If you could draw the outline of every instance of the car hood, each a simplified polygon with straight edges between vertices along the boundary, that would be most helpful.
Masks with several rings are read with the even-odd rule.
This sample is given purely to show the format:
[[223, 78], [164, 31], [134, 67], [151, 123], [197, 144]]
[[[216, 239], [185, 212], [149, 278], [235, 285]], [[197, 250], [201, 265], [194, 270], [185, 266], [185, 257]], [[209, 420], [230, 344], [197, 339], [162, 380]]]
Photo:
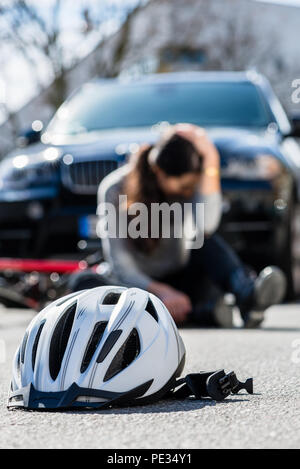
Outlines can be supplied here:
[[214, 142], [223, 158], [227, 158], [231, 156], [246, 158], [250, 158], [259, 154], [270, 154], [282, 160], [280, 149], [281, 135], [266, 129], [255, 129], [219, 128], [209, 129], [208, 133], [210, 137]]
[[[53, 146], [61, 150], [61, 157], [65, 154], [72, 154], [74, 161], [81, 161], [95, 159], [119, 159], [133, 150], [136, 144], [149, 143], [155, 143], [159, 137], [162, 129], [155, 127], [142, 128], [122, 129], [86, 133], [65, 138], [60, 137], [52, 140], [51, 144], [36, 143], [22, 150], [20, 149], [10, 153], [7, 157], [13, 157], [22, 153], [34, 158], [34, 155], [39, 153], [45, 150], [49, 147]], [[221, 155], [222, 160], [234, 156], [234, 158], [251, 158], [259, 154], [271, 154], [280, 159], [283, 159], [279, 148], [280, 138], [278, 133], [260, 129], [230, 128], [223, 128], [210, 128], [206, 129], [209, 136], [217, 147]]]

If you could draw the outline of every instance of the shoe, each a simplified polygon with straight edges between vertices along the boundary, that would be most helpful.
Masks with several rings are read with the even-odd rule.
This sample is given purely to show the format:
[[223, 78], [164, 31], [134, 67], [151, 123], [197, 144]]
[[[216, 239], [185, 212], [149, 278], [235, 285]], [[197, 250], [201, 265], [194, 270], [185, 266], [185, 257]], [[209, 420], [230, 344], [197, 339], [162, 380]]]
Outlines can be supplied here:
[[255, 305], [257, 309], [265, 309], [272, 305], [280, 303], [283, 299], [285, 295], [287, 286], [286, 276], [281, 269], [275, 266], [266, 266], [260, 273], [256, 279], [254, 288], [255, 292]]
[[231, 301], [228, 301], [226, 295], [223, 295], [219, 297], [214, 306], [212, 313], [215, 324], [216, 323], [217, 327], [224, 328], [233, 328], [234, 326], [233, 315], [233, 305]]
[[286, 293], [287, 283], [285, 275], [277, 266], [268, 266], [263, 269], [255, 280], [254, 287], [254, 304], [252, 309], [247, 314], [243, 314], [244, 326], [246, 328], [258, 328], [263, 323], [265, 316], [265, 310], [272, 305], [281, 303]]
[[258, 310], [254, 311], [254, 310], [248, 313], [247, 317], [244, 318], [244, 328], [248, 329], [252, 329], [259, 328], [262, 324], [265, 318], [265, 311], [263, 310]]

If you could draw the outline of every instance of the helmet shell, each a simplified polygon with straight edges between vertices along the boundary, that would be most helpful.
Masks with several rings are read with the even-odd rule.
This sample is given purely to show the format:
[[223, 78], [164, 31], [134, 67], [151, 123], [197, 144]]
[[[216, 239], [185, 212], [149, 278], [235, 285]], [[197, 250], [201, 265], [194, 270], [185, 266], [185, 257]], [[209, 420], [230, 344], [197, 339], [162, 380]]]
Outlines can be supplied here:
[[66, 296], [50, 304], [33, 319], [26, 330], [23, 340], [14, 357], [11, 387], [8, 403], [8, 407], [49, 408], [91, 406], [102, 407], [117, 404], [134, 404], [150, 402], [161, 397], [169, 391], [184, 367], [185, 348], [176, 326], [166, 307], [157, 297], [141, 289], [111, 286], [102, 286]]

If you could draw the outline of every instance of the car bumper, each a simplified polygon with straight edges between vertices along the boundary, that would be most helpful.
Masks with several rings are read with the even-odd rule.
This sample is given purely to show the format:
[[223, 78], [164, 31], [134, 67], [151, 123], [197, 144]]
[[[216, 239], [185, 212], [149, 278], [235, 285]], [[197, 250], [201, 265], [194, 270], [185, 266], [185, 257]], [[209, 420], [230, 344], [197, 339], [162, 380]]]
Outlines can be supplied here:
[[[69, 251], [77, 248], [77, 244], [80, 239], [94, 239], [96, 233], [87, 229], [85, 216], [95, 214], [96, 210], [96, 196], [88, 197], [61, 191], [57, 197], [45, 197], [45, 191], [42, 198], [30, 198], [26, 200], [0, 200], [0, 246], [8, 242], [12, 244], [12, 250], [16, 247], [15, 241], [22, 240], [29, 243], [25, 249], [32, 250], [36, 244], [48, 243], [48, 250], [56, 252], [58, 246]], [[284, 183], [273, 186], [268, 183], [259, 184], [258, 182], [247, 183], [239, 181], [223, 181], [223, 213], [220, 232], [233, 248], [248, 259], [254, 254], [263, 256], [274, 249], [274, 233], [283, 232], [276, 238], [284, 240], [287, 227], [290, 201], [290, 181], [286, 179]]]
[[[96, 210], [96, 205], [62, 205], [59, 199], [38, 199], [34, 200], [7, 202], [0, 202], [0, 256], [8, 255], [17, 256], [45, 255], [50, 253], [67, 252], [76, 252], [78, 242], [81, 238], [82, 217], [89, 214], [94, 214]], [[74, 203], [76, 203], [76, 197]]]
[[281, 251], [285, 246], [290, 220], [291, 190], [286, 185], [284, 192], [280, 186], [275, 187], [269, 186], [254, 186], [236, 190], [231, 187], [224, 188], [223, 195], [223, 214], [220, 226], [220, 233], [241, 256], [248, 263], [253, 263], [263, 265], [274, 260], [274, 251], [277, 249]]

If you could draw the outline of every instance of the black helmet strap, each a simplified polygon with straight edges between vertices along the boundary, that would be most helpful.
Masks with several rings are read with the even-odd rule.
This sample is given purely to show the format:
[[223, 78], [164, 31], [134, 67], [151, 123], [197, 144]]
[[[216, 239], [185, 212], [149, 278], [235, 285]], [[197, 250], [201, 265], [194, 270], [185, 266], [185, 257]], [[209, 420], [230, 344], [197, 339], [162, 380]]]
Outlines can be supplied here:
[[177, 399], [182, 399], [193, 396], [197, 399], [208, 397], [218, 401], [222, 400], [231, 394], [236, 394], [243, 389], [250, 394], [253, 394], [253, 379], [249, 378], [245, 382], [241, 382], [238, 380], [236, 375], [233, 371], [227, 374], [226, 375], [224, 370], [217, 370], [219, 371], [208, 372], [204, 372], [189, 374], [184, 378], [176, 380], [176, 384], [172, 391], [166, 397]]

